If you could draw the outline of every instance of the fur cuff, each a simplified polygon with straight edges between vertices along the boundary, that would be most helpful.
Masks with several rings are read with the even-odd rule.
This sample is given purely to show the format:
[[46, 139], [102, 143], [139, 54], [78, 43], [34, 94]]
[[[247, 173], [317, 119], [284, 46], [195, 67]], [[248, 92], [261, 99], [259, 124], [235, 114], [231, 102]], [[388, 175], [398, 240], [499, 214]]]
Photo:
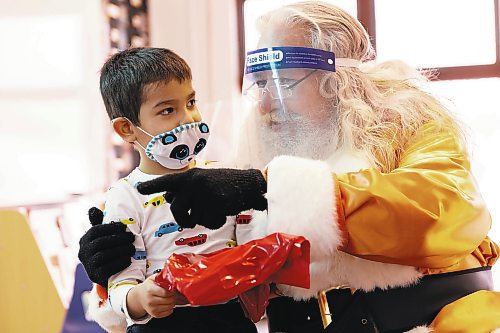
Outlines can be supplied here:
[[266, 196], [268, 203], [268, 224], [267, 233], [280, 232], [295, 235], [300, 235], [308, 239], [311, 245], [311, 261], [317, 261], [323, 258], [331, 257], [342, 242], [342, 235], [338, 225], [336, 207], [336, 200], [334, 192], [334, 180], [328, 164], [320, 161], [288, 156], [280, 156], [273, 159], [269, 164], [267, 170], [268, 189]]
[[417, 283], [422, 274], [413, 267], [372, 261], [356, 257], [340, 251], [336, 251], [330, 258], [317, 262], [312, 262], [310, 266], [310, 276], [311, 284], [309, 289], [295, 287], [283, 285], [279, 286], [280, 291], [287, 295], [292, 297], [297, 300], [304, 300], [316, 297], [319, 291], [346, 285], [356, 289], [367, 291], [371, 291], [377, 287], [383, 289], [408, 286]]
[[109, 332], [117, 333], [120, 332], [125, 332], [127, 325], [125, 317], [118, 314], [112, 309], [108, 301], [109, 300], [102, 300], [98, 295], [96, 289], [96, 284], [94, 284], [89, 296], [88, 313], [89, 317], [100, 325], [104, 329]]

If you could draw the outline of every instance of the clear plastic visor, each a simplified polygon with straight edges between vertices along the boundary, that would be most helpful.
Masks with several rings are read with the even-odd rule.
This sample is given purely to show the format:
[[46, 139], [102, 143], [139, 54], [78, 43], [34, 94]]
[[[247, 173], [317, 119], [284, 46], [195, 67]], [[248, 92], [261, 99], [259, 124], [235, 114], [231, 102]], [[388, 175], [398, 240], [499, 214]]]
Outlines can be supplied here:
[[321, 80], [335, 71], [336, 66], [343, 66], [354, 67], [358, 66], [359, 61], [351, 59], [336, 59], [334, 53], [318, 49], [299, 47], [270, 47], [247, 52], [245, 72], [242, 89], [242, 93], [246, 103], [251, 105], [253, 110], [259, 110], [261, 114], [269, 113], [277, 120], [293, 119], [300, 115], [307, 115], [309, 109], [314, 108], [314, 104], [325, 98], [320, 93]]

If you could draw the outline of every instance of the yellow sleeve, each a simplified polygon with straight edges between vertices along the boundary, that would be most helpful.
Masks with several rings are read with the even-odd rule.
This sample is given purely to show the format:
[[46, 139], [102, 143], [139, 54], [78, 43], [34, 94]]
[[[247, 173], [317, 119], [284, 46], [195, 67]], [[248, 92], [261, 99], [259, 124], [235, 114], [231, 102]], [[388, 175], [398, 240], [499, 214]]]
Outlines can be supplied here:
[[486, 237], [491, 224], [490, 215], [471, 175], [469, 161], [465, 150], [456, 137], [445, 132], [436, 132], [432, 126], [425, 126], [421, 137], [409, 145], [401, 159], [399, 167], [388, 173], [382, 173], [374, 169], [367, 169], [356, 172], [335, 175], [334, 184], [340, 204], [339, 221], [344, 223], [340, 226], [346, 235], [342, 250], [354, 255], [377, 261], [429, 268], [439, 268], [453, 265], [475, 250]]

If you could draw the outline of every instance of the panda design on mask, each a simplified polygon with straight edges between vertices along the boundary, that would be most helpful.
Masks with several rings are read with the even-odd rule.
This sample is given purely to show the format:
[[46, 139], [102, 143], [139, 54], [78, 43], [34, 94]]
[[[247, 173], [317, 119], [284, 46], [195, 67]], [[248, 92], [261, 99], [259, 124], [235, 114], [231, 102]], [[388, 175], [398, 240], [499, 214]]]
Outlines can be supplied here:
[[170, 131], [163, 133], [152, 138], [146, 149], [146, 154], [149, 158], [167, 168], [174, 169], [179, 169], [188, 165], [205, 147], [210, 133], [208, 125], [202, 122], [198, 122], [179, 126]]

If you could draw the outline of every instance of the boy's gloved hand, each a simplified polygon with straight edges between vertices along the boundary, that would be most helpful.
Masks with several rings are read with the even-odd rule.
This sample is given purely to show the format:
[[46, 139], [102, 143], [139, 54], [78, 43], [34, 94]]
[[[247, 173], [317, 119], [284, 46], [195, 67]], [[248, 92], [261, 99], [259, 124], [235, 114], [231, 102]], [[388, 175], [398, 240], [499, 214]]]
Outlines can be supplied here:
[[166, 191], [165, 200], [170, 203], [173, 216], [179, 225], [186, 228], [191, 228], [198, 224], [211, 229], [218, 229], [226, 223], [226, 216], [232, 216], [249, 209], [263, 210], [267, 209], [267, 201], [264, 195], [267, 191], [267, 184], [261, 171], [256, 169], [243, 170], [233, 169], [206, 169], [194, 168], [185, 172], [174, 174], [165, 175], [150, 181], [140, 183], [137, 188], [140, 193], [149, 194]]
[[135, 252], [133, 244], [135, 238], [133, 234], [126, 231], [126, 225], [121, 223], [102, 224], [103, 218], [103, 212], [95, 207], [89, 208], [89, 219], [92, 226], [81, 238], [79, 242], [80, 246], [78, 257], [82, 263], [91, 281], [100, 285], [106, 289], [109, 277], [119, 272], [128, 267], [131, 263], [131, 258]]

